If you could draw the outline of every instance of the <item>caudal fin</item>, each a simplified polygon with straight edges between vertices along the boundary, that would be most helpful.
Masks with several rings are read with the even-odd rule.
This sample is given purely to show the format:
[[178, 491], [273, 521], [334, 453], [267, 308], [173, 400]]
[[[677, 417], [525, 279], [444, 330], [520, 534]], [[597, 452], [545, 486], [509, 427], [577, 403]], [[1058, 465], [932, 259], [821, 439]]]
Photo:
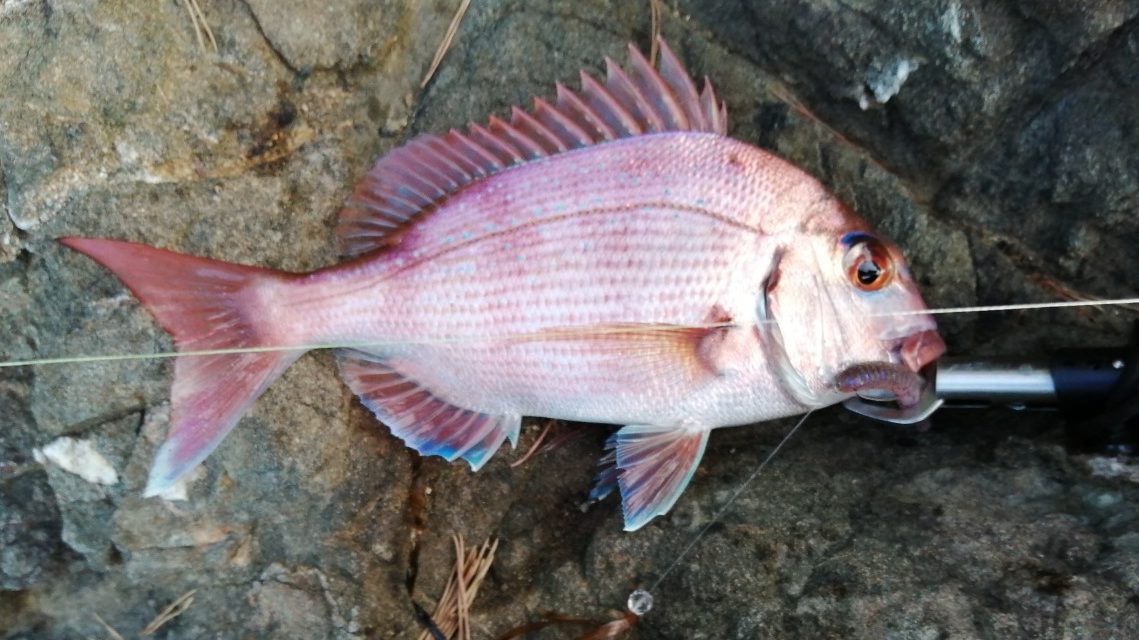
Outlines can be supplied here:
[[[257, 296], [260, 288], [290, 277], [285, 273], [185, 255], [130, 242], [69, 237], [59, 240], [62, 244], [86, 255], [113, 272], [134, 294], [172, 337], [179, 353], [269, 347], [265, 330], [274, 319]], [[169, 432], [153, 463], [144, 496], [158, 495], [211, 453], [258, 397], [303, 352], [293, 350], [179, 356], [175, 361]]]

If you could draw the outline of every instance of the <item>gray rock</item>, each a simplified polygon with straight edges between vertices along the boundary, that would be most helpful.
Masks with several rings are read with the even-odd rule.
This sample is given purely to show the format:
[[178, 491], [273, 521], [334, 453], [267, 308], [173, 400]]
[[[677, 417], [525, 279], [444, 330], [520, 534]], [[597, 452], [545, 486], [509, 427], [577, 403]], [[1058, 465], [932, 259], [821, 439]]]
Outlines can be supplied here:
[[410, 3], [391, 0], [383, 2], [368, 2], [360, 0], [332, 3], [317, 7], [300, 0], [275, 1], [263, 0], [248, 0], [247, 5], [267, 43], [291, 69], [309, 72], [315, 69], [350, 67], [358, 62], [380, 63], [388, 53], [417, 34], [411, 30], [424, 16], [436, 13], [434, 9], [424, 7], [422, 3]]
[[6, 476], [0, 496], [0, 591], [16, 591], [26, 589], [38, 583], [47, 571], [56, 568], [55, 560], [60, 554], [60, 537], [61, 523], [59, 511], [43, 473], [29, 470], [13, 477]]
[[[651, 587], [656, 604], [633, 633], [638, 638], [869, 637], [1139, 638], [1138, 488], [1133, 467], [1067, 451], [1058, 419], [993, 411], [937, 415], [929, 432], [883, 428], [835, 410], [816, 413], [725, 513], [712, 520], [790, 426], [789, 422], [716, 432], [697, 476], [672, 514], [631, 535], [623, 532], [614, 499], [581, 510], [607, 430], [591, 425], [557, 425], [571, 440], [515, 469], [506, 450], [480, 472], [411, 454], [350, 397], [326, 353], [301, 359], [260, 401], [198, 473], [180, 502], [140, 498], [148, 466], [165, 429], [170, 365], [162, 360], [0, 369], [0, 627], [11, 637], [106, 637], [101, 620], [129, 638], [178, 597], [196, 589], [190, 608], [159, 631], [167, 637], [413, 637], [420, 632], [411, 602], [431, 610], [452, 568], [451, 533], [501, 539], [497, 561], [471, 612], [476, 637], [495, 637], [546, 612], [605, 620], [636, 587]], [[375, 157], [417, 132], [447, 129], [553, 93], [553, 80], [576, 82], [577, 68], [600, 70], [603, 54], [623, 58], [625, 42], [648, 43], [649, 3], [476, 1], [427, 91], [417, 88], [457, 3], [199, 2], [218, 41], [218, 53], [200, 50], [184, 5], [25, 1], [0, 5], [0, 358], [168, 351], [171, 342], [112, 277], [52, 241], [66, 233], [125, 238], [201, 255], [299, 271], [335, 261], [331, 229], [338, 206]], [[730, 108], [733, 135], [773, 150], [817, 176], [905, 248], [930, 304], [946, 306], [1131, 294], [1139, 287], [1138, 224], [1139, 119], [1139, 2], [946, 2], [680, 1], [665, 8], [665, 35], [696, 76], [710, 76]], [[1054, 311], [946, 319], [942, 326], [954, 352], [1032, 353], [1063, 345], [1120, 343], [1130, 314]], [[88, 439], [118, 474], [116, 485], [95, 485], [50, 464], [40, 470], [31, 452], [62, 436]], [[588, 627], [561, 624], [534, 637], [579, 637]], [[526, 448], [546, 422], [533, 420], [523, 431]], [[682, 559], [680, 551], [708, 524], [710, 528]]]

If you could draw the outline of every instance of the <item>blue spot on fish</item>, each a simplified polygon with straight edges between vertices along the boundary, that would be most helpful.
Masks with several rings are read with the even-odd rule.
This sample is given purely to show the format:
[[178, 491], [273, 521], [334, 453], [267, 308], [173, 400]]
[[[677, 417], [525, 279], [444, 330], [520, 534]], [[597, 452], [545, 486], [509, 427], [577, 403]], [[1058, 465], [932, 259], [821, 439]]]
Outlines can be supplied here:
[[872, 234], [860, 231], [853, 231], [842, 236], [841, 241], [842, 245], [848, 247], [862, 241], [876, 238]]

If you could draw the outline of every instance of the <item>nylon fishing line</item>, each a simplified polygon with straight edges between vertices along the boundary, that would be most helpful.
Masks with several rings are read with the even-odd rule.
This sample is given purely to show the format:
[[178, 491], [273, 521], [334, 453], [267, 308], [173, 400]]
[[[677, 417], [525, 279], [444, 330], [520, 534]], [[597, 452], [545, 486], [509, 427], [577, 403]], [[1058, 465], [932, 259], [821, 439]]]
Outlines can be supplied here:
[[707, 523], [701, 528], [669, 564], [659, 577], [653, 582], [648, 591], [651, 595], [708, 531], [714, 525], [727, 513], [733, 504], [739, 497], [790, 440], [814, 411], [814, 408], [803, 415], [744, 481], [736, 488], [726, 501]]
[[[472, 336], [457, 336], [386, 341], [370, 341], [320, 344], [276, 345], [236, 348], [120, 354], [84, 355], [20, 359], [0, 362], [0, 368], [127, 361], [181, 357], [196, 357], [274, 352], [323, 350], [340, 348], [361, 349], [392, 346], [454, 344], [498, 340], [554, 339], [593, 335], [646, 333], [702, 329], [734, 328], [733, 322], [688, 325], [608, 327], [575, 329], [566, 328], [520, 334]], [[937, 315], [1043, 309], [1139, 305], [1139, 297], [1102, 300], [1070, 301], [942, 308], [874, 314], [869, 316], [880, 317], [918, 315]], [[767, 324], [775, 321], [760, 319], [760, 323]]]

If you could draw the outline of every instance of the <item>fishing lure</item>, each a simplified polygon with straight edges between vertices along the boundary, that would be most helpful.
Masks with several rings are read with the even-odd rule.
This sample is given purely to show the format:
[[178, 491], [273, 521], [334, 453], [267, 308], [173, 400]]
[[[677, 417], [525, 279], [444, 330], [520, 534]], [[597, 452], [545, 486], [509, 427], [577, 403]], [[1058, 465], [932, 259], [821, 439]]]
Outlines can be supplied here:
[[310, 348], [334, 344], [343, 381], [391, 431], [420, 453], [467, 461], [477, 471], [507, 439], [514, 445], [523, 415], [623, 425], [610, 439], [594, 499], [619, 488], [627, 531], [669, 510], [691, 479], [713, 428], [754, 423], [833, 404], [869, 388], [884, 387], [906, 400], [914, 374], [945, 349], [899, 251], [804, 171], [758, 148], [727, 137], [727, 113], [707, 81], [701, 92], [663, 41], [657, 70], [631, 45], [626, 70], [609, 59], [604, 83], [583, 72], [578, 92], [557, 84], [557, 99], [461, 131], [421, 136], [381, 158], [357, 187], [340, 215], [337, 233], [345, 262], [303, 275], [192, 257], [129, 242], [71, 237], [60, 241], [113, 271], [173, 337], [181, 356], [175, 362], [170, 429], [150, 472], [146, 495], [160, 493], [214, 450], [261, 393], [293, 362]]

